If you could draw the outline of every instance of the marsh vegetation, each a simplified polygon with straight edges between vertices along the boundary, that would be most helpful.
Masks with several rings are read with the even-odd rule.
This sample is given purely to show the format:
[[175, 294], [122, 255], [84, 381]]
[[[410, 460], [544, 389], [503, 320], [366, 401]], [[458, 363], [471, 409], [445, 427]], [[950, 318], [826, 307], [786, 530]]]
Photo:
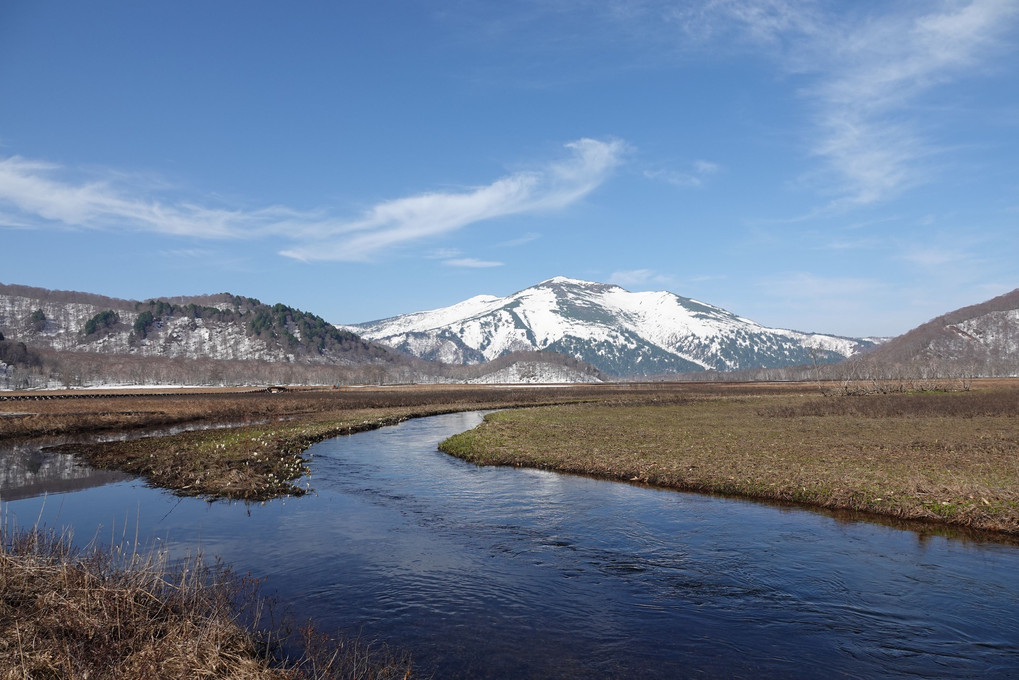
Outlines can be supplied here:
[[[994, 530], [1005, 540], [1019, 534], [1019, 385], [1009, 381], [975, 381], [967, 391], [822, 397], [813, 384], [630, 384], [528, 388], [424, 387], [301, 390], [275, 393], [104, 394], [56, 399], [0, 400], [0, 437], [26, 441], [33, 437], [133, 433], [134, 439], [69, 445], [67, 449], [95, 464], [129, 471], [180, 495], [255, 500], [303, 493], [309, 483], [301, 478], [316, 466], [307, 449], [316, 442], [424, 415], [494, 408], [481, 427], [448, 439], [441, 449], [474, 463], [542, 468], [646, 485], [864, 511], [875, 515]], [[409, 677], [410, 662], [383, 646], [292, 629], [270, 633], [253, 616], [252, 582], [218, 566], [173, 564], [112, 549], [73, 549], [67, 541], [35, 532], [3, 533], [0, 658], [16, 659], [12, 676], [68, 677], [67, 668], [94, 668], [101, 677], [134, 677], [157, 665], [179, 676], [204, 673], [222, 677]], [[167, 425], [186, 429], [168, 436], [143, 436]], [[84, 657], [91, 650], [103, 650], [103, 660]], [[289, 635], [288, 652], [273, 643]]]
[[508, 388], [449, 386], [299, 390], [280, 393], [223, 391], [182, 394], [102, 395], [92, 398], [0, 402], [0, 409], [19, 416], [0, 419], [0, 435], [5, 437], [143, 430], [154, 427], [226, 425], [217, 429], [196, 429], [167, 436], [68, 445], [64, 447], [95, 466], [126, 471], [182, 495], [255, 500], [305, 493], [310, 462], [304, 452], [315, 442], [428, 415], [479, 409], [501, 409], [476, 430], [456, 436], [441, 446], [446, 452], [477, 463], [536, 467], [673, 488], [776, 500], [1019, 533], [1019, 385], [1009, 380], [967, 382], [965, 391], [891, 392], [834, 397], [821, 395], [812, 383], [660, 383]]
[[74, 547], [70, 537], [41, 530], [0, 530], [0, 678], [135, 679], [221, 678], [231, 680], [411, 679], [410, 659], [380, 644], [370, 645], [356, 639], [341, 639], [316, 632], [310, 625], [296, 632], [285, 618], [277, 618], [256, 579], [235, 573], [223, 565], [206, 563], [199, 555], [171, 563], [166, 553], [154, 550], [138, 552], [130, 540], [113, 547]]
[[491, 413], [480, 428], [450, 438], [440, 449], [475, 463], [535, 467], [679, 489], [734, 495], [953, 524], [1019, 534], [1019, 386], [999, 381], [961, 392], [872, 394], [837, 398], [751, 388], [726, 393], [693, 390], [672, 403], [636, 406], [624, 403], [579, 404]]
[[[134, 432], [137, 436], [121, 441], [74, 442], [60, 449], [79, 456], [95, 467], [117, 469], [143, 477], [153, 484], [183, 495], [258, 501], [285, 495], [301, 495], [307, 488], [295, 482], [309, 470], [303, 453], [311, 444], [324, 439], [373, 429], [411, 418], [460, 411], [608, 399], [618, 395], [648, 395], [625, 387], [502, 388], [434, 387], [311, 389], [278, 392], [225, 390], [175, 394], [59, 394], [61, 398], [20, 400], [0, 401], [0, 411], [18, 415], [0, 419], [0, 437], [24, 439], [43, 436]], [[171, 435], [144, 437], [146, 429], [174, 426], [185, 430]]]

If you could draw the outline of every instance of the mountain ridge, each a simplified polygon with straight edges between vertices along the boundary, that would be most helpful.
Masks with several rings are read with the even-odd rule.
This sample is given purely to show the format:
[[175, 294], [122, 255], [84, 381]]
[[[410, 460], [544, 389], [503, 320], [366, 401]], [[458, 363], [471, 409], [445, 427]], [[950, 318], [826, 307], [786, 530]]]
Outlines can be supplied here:
[[515, 353], [479, 367], [451, 366], [421, 360], [365, 340], [310, 313], [280, 304], [269, 305], [252, 298], [224, 293], [210, 295], [166, 297], [137, 301], [79, 292], [0, 284], [0, 388], [54, 385], [75, 386], [113, 382], [124, 384], [231, 384], [275, 382], [301, 384], [443, 382], [597, 382], [605, 378], [598, 371], [571, 358], [551, 353]]
[[390, 351], [364, 341], [353, 333], [339, 329], [317, 316], [282, 304], [266, 305], [256, 299], [224, 293], [209, 295], [154, 298], [142, 302], [73, 291], [57, 291], [25, 286], [0, 284], [0, 328], [37, 348], [193, 359], [251, 360], [292, 362], [301, 359], [326, 363], [362, 360], [362, 353], [382, 360]]
[[870, 351], [862, 358], [871, 363], [889, 366], [954, 364], [956, 369], [965, 369], [972, 373], [989, 376], [1010, 376], [1019, 374], [1019, 287], [1011, 291], [983, 302], [952, 310], [918, 326]]
[[769, 328], [710, 304], [664, 291], [631, 293], [620, 286], [556, 276], [505, 297], [479, 294], [451, 306], [340, 327], [360, 336], [415, 356], [466, 364], [488, 361], [511, 351], [555, 351], [565, 353], [615, 376], [635, 376], [709, 370], [727, 371], [818, 362], [831, 364], [877, 344], [870, 340]]

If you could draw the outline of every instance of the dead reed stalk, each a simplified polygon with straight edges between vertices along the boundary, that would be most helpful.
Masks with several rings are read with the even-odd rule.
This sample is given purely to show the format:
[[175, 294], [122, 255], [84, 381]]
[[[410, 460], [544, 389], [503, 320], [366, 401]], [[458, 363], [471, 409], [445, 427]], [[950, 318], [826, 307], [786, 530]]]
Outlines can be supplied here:
[[235, 680], [279, 680], [356, 678], [385, 680], [412, 677], [409, 660], [378, 646], [321, 635], [308, 626], [297, 643], [306, 650], [296, 661], [282, 656], [286, 625], [274, 631], [260, 630], [264, 611], [257, 580], [239, 576], [220, 564], [206, 564], [199, 555], [171, 564], [165, 552], [151, 551], [143, 554], [120, 547], [75, 549], [69, 537], [42, 530], [0, 530], [0, 676], [3, 680], [104, 678], [112, 680], [208, 678]]

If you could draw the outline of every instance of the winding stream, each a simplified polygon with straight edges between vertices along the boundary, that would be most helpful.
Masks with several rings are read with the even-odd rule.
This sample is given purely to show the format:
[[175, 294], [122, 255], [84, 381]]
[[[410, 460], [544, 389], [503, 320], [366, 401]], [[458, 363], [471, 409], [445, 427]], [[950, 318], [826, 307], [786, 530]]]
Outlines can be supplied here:
[[267, 581], [280, 600], [326, 629], [340, 628], [408, 648], [421, 671], [437, 678], [918, 677], [1016, 677], [1019, 673], [1019, 547], [929, 536], [870, 523], [839, 520], [823, 514], [756, 503], [650, 489], [532, 470], [475, 467], [436, 451], [439, 440], [480, 423], [480, 413], [443, 415], [320, 443], [311, 448], [314, 495], [254, 506], [178, 498], [129, 479], [67, 492], [3, 501], [5, 521], [20, 525], [74, 526], [76, 541], [124, 542], [137, 530], [147, 543], [157, 540], [181, 554], [196, 547]]

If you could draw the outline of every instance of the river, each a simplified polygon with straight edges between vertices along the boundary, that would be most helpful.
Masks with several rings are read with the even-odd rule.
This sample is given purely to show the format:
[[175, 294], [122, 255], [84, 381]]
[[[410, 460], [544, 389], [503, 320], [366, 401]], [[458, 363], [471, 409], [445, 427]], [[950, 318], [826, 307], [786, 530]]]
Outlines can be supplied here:
[[938, 677], [1019, 677], [1019, 548], [1005, 544], [942, 537], [774, 505], [659, 490], [533, 470], [477, 467], [437, 452], [438, 441], [479, 424], [481, 413], [441, 415], [320, 443], [310, 448], [313, 495], [252, 505], [177, 498], [132, 479], [96, 477], [92, 487], [16, 499], [16, 491], [0, 489], [5, 520], [16, 525], [73, 526], [76, 541], [131, 542], [136, 532], [147, 546], [157, 542], [176, 555], [199, 549], [266, 580], [280, 601], [325, 629], [341, 629], [410, 650], [419, 671], [437, 678]]

